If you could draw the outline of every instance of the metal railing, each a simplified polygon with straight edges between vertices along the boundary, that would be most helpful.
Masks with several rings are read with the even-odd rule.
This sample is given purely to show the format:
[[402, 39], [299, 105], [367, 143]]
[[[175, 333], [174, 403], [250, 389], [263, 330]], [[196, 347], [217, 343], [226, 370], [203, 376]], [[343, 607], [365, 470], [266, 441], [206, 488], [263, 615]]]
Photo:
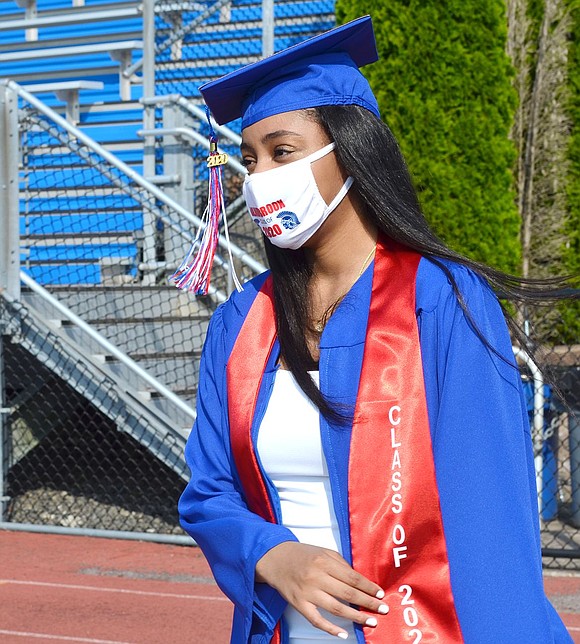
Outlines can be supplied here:
[[[1, 437], [2, 518], [16, 526], [48, 521], [47, 530], [63, 530], [155, 532], [173, 540], [180, 538], [176, 521], [175, 490], [179, 490], [186, 472], [183, 457], [185, 439], [195, 415], [196, 368], [207, 323], [215, 305], [207, 298], [198, 300], [166, 284], [167, 269], [160, 274], [160, 282], [148, 283], [139, 277], [146, 264], [140, 256], [140, 218], [147, 211], [153, 221], [162, 222], [190, 244], [194, 237], [187, 229], [201, 221], [111, 152], [12, 81], [0, 82], [1, 124], [0, 185], [7, 210], [2, 220], [0, 251], [2, 358], [3, 389]], [[61, 500], [50, 491], [68, 476], [66, 465], [53, 472], [47, 466], [40, 490], [26, 488], [37, 477], [28, 471], [28, 463], [44, 451], [54, 449], [59, 459], [69, 459], [67, 441], [88, 423], [77, 414], [87, 414], [106, 436], [99, 446], [126, 441], [126, 481], [142, 476], [129, 472], [137, 467], [160, 480], [159, 519], [152, 518], [150, 508], [135, 507], [135, 491], [130, 498], [118, 498], [123, 485], [114, 482], [119, 468], [107, 469], [103, 480], [111, 479], [99, 494], [116, 505], [107, 510], [108, 521], [99, 520], [99, 507], [85, 517], [87, 505], [76, 492]], [[98, 278], [93, 284], [69, 271], [65, 282], [58, 280], [58, 270], [97, 260]], [[122, 245], [131, 272], [107, 277], [106, 270], [123, 268], [125, 259], [91, 258], [95, 247], [103, 253]], [[247, 252], [232, 244], [232, 251], [251, 276], [265, 268]], [[213, 289], [214, 300], [224, 301], [226, 280]], [[118, 457], [116, 450], [90, 467], [98, 467]], [[56, 505], [49, 519], [41, 519], [42, 509]], [[230, 263], [216, 257], [227, 277]], [[90, 432], [75, 439], [90, 443], [94, 434]], [[52, 408], [63, 410], [52, 420]], [[65, 484], [83, 488], [78, 480]], [[59, 400], [46, 400], [57, 392]], [[43, 386], [49, 381], [51, 394]]]
[[[203, 225], [201, 219], [184, 208], [178, 203], [170, 198], [160, 189], [84, 133], [77, 127], [68, 122], [53, 110], [16, 83], [9, 80], [0, 80], [0, 83], [25, 100], [74, 138], [81, 142], [100, 157], [118, 170], [130, 180], [145, 190], [153, 197], [191, 224], [197, 228]], [[266, 270], [265, 266], [256, 260], [246, 251], [233, 244], [229, 244], [224, 235], [219, 235], [218, 246], [227, 252], [229, 248], [233, 256], [257, 274]], [[175, 226], [173, 222], [169, 220], [169, 224]], [[158, 216], [163, 217], [162, 210]]]
[[[73, 120], [83, 124], [76, 128], [19, 85], [6, 80], [0, 87], [3, 117], [0, 126], [0, 195], [11, 216], [2, 217], [0, 240], [0, 306], [0, 422], [0, 510], [4, 519], [0, 526], [113, 535], [124, 533], [168, 540], [183, 539], [176, 518], [176, 501], [185, 477], [182, 442], [192, 421], [201, 347], [211, 313], [230, 291], [230, 261], [218, 253], [212, 279], [212, 297], [194, 298], [167, 285], [168, 273], [194, 240], [205, 192], [203, 164], [197, 162], [207, 156], [205, 113], [196, 105], [174, 93], [196, 88], [200, 74], [219, 73], [221, 64], [238, 65], [275, 50], [275, 37], [302, 39], [334, 25], [332, 10], [323, 16], [316, 6], [311, 15], [284, 16], [286, 12], [309, 11], [308, 7], [289, 2], [277, 18], [271, 0], [255, 4], [144, 1], [142, 5], [144, 57], [137, 65], [125, 64], [123, 80], [143, 83], [143, 149], [134, 122], [122, 120], [122, 112], [113, 116], [110, 125], [80, 108]], [[238, 274], [245, 280], [266, 269], [259, 231], [241, 212], [242, 169], [234, 156], [241, 139], [235, 131], [215, 126], [233, 161], [224, 171], [224, 185], [235, 222], [232, 249]], [[159, 169], [168, 149], [180, 158], [176, 168], [168, 154], [167, 172]], [[48, 15], [39, 15], [38, 30], [54, 22]], [[226, 240], [220, 235], [220, 250], [227, 250]], [[202, 50], [210, 37], [209, 58]], [[160, 93], [173, 95], [164, 100], [155, 98]], [[61, 12], [71, 25], [76, 19]], [[248, 37], [238, 38], [240, 28]]]
[[38, 295], [65, 318], [97, 342], [107, 354], [113, 357], [121, 362], [160, 394], [176, 405], [187, 416], [195, 421], [196, 415], [195, 410], [185, 403], [169, 389], [141, 367], [133, 360], [78, 316], [40, 285], [32, 279], [25, 272], [21, 271], [20, 276], [21, 282], [33, 292]]

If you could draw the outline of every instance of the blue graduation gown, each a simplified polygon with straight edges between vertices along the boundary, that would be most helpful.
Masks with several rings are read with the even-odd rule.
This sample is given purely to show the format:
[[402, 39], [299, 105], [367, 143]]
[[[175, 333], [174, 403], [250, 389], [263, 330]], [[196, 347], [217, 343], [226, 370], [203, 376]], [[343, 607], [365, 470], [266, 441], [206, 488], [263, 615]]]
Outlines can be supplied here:
[[[545, 644], [573, 642], [543, 591], [538, 511], [530, 429], [519, 374], [514, 364], [510, 338], [496, 297], [482, 279], [461, 265], [445, 262], [464, 296], [474, 320], [491, 345], [509, 361], [507, 365], [478, 338], [459, 305], [448, 278], [440, 268], [423, 257], [416, 276], [416, 304], [435, 469], [450, 568], [451, 587], [465, 644]], [[179, 502], [181, 525], [201, 546], [220, 588], [235, 603], [232, 643], [267, 644], [286, 603], [272, 587], [254, 582], [255, 563], [272, 547], [296, 537], [284, 526], [268, 523], [248, 510], [230, 451], [226, 386], [226, 364], [246, 314], [267, 274], [255, 278], [215, 311], [210, 324], [201, 361], [196, 421], [185, 450], [192, 477]], [[351, 289], [328, 322], [320, 342], [320, 384], [323, 394], [354, 409], [362, 360], [372, 281], [372, 265]], [[350, 430], [333, 426], [321, 418], [321, 433], [345, 559], [350, 559], [347, 483]], [[253, 424], [254, 443], [272, 389], [279, 349], [276, 345], [265, 370]], [[270, 479], [264, 477], [277, 518], [280, 514], [279, 501]], [[364, 643], [362, 631], [357, 627], [357, 640]]]

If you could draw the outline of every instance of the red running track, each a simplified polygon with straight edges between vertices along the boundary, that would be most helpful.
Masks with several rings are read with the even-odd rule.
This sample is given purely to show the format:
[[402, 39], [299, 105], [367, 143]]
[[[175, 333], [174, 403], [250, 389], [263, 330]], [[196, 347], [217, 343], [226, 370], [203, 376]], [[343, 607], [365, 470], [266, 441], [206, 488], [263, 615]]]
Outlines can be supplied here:
[[[0, 642], [8, 644], [75, 643], [104, 644], [228, 644], [232, 606], [213, 582], [207, 563], [197, 548], [132, 541], [0, 531]], [[580, 643], [580, 575], [558, 575], [547, 572], [545, 579], [547, 592], [566, 623], [575, 642]]]
[[229, 640], [231, 605], [214, 583], [205, 560], [197, 548], [132, 541], [0, 531], [0, 642], [10, 644], [53, 642], [83, 642], [97, 644], [174, 644], [184, 642], [191, 644], [226, 644]]

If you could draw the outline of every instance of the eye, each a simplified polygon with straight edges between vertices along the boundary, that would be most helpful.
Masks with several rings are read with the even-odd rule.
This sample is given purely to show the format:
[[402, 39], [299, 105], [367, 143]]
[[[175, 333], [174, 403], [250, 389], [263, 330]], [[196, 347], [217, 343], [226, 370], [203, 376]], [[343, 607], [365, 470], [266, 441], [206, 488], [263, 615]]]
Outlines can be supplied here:
[[249, 169], [251, 165], [255, 163], [255, 161], [252, 157], [248, 157], [246, 156], [242, 158], [241, 163], [245, 168]]
[[292, 149], [287, 147], [279, 146], [281, 147], [276, 147], [274, 151], [274, 158], [278, 159], [282, 159], [287, 156], [292, 154], [295, 151]]

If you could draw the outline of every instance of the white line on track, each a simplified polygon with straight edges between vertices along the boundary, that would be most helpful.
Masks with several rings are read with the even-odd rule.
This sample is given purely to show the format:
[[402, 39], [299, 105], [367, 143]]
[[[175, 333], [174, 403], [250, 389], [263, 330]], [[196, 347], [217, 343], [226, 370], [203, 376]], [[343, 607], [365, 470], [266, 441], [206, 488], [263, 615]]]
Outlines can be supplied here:
[[46, 582], [27, 580], [20, 580], [0, 579], [0, 585], [10, 584], [57, 588], [78, 590], [130, 594], [144, 596], [149, 596], [182, 599], [200, 600], [228, 602], [227, 598], [218, 596], [196, 595], [189, 594], [167, 593], [115, 588], [84, 585], [78, 585]]
[[92, 644], [131, 644], [133, 643], [118, 641], [86, 638], [70, 636], [63, 636], [41, 633], [24, 632], [0, 629], [0, 635], [8, 635], [16, 637], [22, 637], [43, 639], [60, 641], [77, 642], [82, 642]]

